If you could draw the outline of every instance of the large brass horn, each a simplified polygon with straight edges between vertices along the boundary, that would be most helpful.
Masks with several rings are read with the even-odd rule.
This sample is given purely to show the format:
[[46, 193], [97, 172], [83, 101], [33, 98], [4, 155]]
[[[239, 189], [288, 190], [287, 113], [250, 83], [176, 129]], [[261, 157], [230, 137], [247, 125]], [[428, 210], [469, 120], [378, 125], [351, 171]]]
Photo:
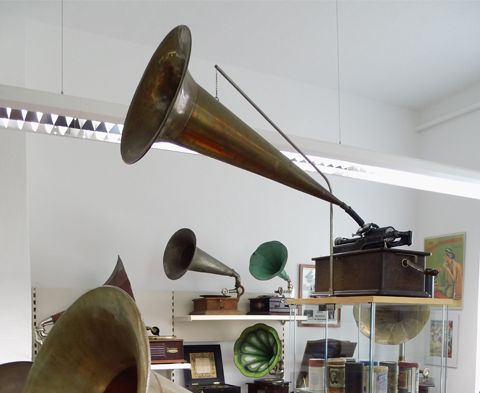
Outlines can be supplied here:
[[133, 299], [124, 291], [116, 287], [104, 286], [90, 291], [79, 298], [64, 313], [52, 329], [40, 350], [31, 369], [25, 386], [24, 393], [171, 393], [189, 393], [186, 389], [172, 383], [154, 372], [150, 372], [150, 358], [148, 338], [140, 313]]
[[[397, 345], [402, 344], [416, 337], [422, 330], [429, 319], [430, 313], [429, 307], [424, 305], [377, 305], [375, 315], [375, 342], [380, 344], [391, 345]], [[354, 318], [360, 330], [366, 337], [370, 337], [371, 328], [370, 324], [371, 316], [371, 309], [369, 305], [365, 304], [360, 305], [356, 304], [353, 309]]]
[[244, 293], [244, 289], [241, 283], [240, 275], [233, 269], [229, 267], [204, 251], [197, 246], [196, 237], [195, 233], [190, 228], [182, 228], [174, 233], [169, 240], [164, 251], [163, 262], [164, 270], [168, 278], [172, 280], [176, 280], [180, 278], [188, 271], [194, 271], [220, 275], [230, 276], [235, 278], [235, 290], [221, 290], [225, 296], [228, 292], [236, 292], [239, 298]]
[[181, 25], [173, 29], [160, 44], [154, 53], [143, 75], [128, 109], [121, 140], [121, 154], [124, 161], [130, 165], [143, 157], [154, 143], [162, 141], [170, 142], [263, 176], [337, 205], [343, 209], [362, 227], [364, 222], [353, 209], [337, 198], [289, 160], [280, 152], [196, 83], [187, 70], [191, 51], [191, 34], [188, 27]]
[[[133, 291], [127, 274], [123, 263], [119, 255], [116, 264], [110, 276], [103, 285], [109, 285], [119, 287], [125, 291], [134, 299]], [[63, 310], [46, 318], [39, 322], [35, 329], [35, 340], [38, 345], [42, 345], [47, 335], [48, 335], [47, 328], [57, 322], [57, 321], [63, 313]]]

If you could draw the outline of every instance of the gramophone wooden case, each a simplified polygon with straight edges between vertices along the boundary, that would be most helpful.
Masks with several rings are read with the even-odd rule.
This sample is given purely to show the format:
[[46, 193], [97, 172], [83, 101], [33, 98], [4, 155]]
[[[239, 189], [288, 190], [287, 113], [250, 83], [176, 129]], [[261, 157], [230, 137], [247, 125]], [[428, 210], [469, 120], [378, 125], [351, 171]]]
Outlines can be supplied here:
[[234, 297], [222, 296], [218, 296], [202, 295], [202, 298], [193, 299], [194, 310], [190, 315], [207, 315], [211, 314], [216, 315], [218, 314], [223, 315], [230, 315], [241, 314], [238, 310], [238, 298]]
[[189, 390], [195, 393], [240, 393], [240, 387], [238, 386], [225, 383], [222, 358], [221, 353], [221, 348], [219, 344], [211, 344], [209, 345], [187, 345], [184, 347], [185, 351], [185, 358], [191, 365], [191, 369], [184, 370], [185, 387]]
[[151, 357], [151, 364], [176, 363], [181, 363], [185, 362], [184, 358], [183, 345], [183, 340], [175, 337], [149, 336], [149, 340]]
[[[428, 297], [432, 296], [427, 287], [428, 278], [423, 272], [425, 268], [425, 258], [430, 253], [402, 249], [386, 248], [363, 250], [334, 254], [333, 273], [333, 287], [335, 295], [382, 295]], [[330, 256], [324, 256], [312, 259], [315, 261], [315, 292], [319, 294], [329, 293], [329, 286]]]

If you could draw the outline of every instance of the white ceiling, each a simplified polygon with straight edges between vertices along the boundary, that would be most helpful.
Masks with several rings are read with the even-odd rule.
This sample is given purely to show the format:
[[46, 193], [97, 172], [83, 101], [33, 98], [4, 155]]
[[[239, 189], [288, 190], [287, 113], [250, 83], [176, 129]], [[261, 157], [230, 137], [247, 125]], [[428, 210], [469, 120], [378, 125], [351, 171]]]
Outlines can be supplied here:
[[[241, 1], [78, 1], [64, 0], [64, 28], [78, 29], [156, 47], [166, 33], [177, 24], [186, 24], [191, 28], [194, 42], [193, 56], [220, 64], [230, 64], [332, 89], [337, 89], [337, 34], [336, 11], [338, 6], [340, 85], [342, 91], [413, 109], [420, 109], [463, 89], [480, 80], [480, 1], [338, 1]], [[60, 19], [60, 1], [33, 1], [24, 3], [29, 17], [57, 23]]]

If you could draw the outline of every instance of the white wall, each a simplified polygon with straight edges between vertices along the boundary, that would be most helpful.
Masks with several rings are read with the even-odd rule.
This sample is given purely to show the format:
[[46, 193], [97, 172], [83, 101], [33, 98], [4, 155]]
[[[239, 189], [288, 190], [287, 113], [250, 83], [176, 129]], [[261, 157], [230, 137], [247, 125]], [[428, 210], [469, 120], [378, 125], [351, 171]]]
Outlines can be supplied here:
[[[29, 154], [28, 171], [32, 274], [32, 285], [42, 288], [90, 288], [101, 284], [110, 274], [118, 253], [122, 257], [134, 290], [168, 291], [172, 289], [202, 293], [214, 291], [233, 284], [233, 279], [190, 272], [178, 281], [169, 281], [163, 272], [162, 255], [168, 238], [183, 225], [192, 228], [197, 235], [198, 246], [239, 272], [247, 291], [270, 293], [281, 284], [280, 280], [259, 282], [248, 273], [248, 262], [251, 254], [260, 243], [274, 239], [282, 241], [289, 249], [288, 271], [296, 285], [298, 263], [310, 263], [311, 257], [328, 254], [328, 205], [322, 201], [203, 156], [153, 150], [137, 164], [128, 167], [121, 161], [118, 145], [42, 135], [28, 134], [27, 141]], [[336, 195], [350, 203], [365, 219], [383, 225], [393, 225], [401, 230], [410, 229], [415, 217], [415, 191], [341, 178], [331, 178]], [[335, 236], [350, 236], [357, 225], [342, 211], [335, 209]], [[351, 313], [347, 307], [342, 317], [342, 330], [332, 329], [335, 338], [356, 340], [355, 327]], [[302, 358], [305, 340], [322, 338], [320, 329], [298, 328], [297, 360]], [[246, 382], [229, 362], [232, 343], [225, 344], [225, 368], [232, 384]], [[156, 322], [166, 326], [170, 319], [170, 309], [158, 309]]]
[[[480, 344], [478, 340], [479, 312], [478, 307], [479, 264], [480, 248], [478, 242], [480, 228], [479, 223], [480, 202], [473, 200], [423, 192], [419, 194], [418, 205], [417, 229], [416, 236], [419, 243], [426, 237], [461, 232], [466, 232], [466, 248], [464, 282], [463, 309], [460, 314], [460, 327], [457, 369], [449, 368], [448, 373], [448, 384], [450, 391], [474, 392], [480, 389], [479, 354]], [[418, 134], [419, 152], [423, 158], [444, 163], [478, 170], [480, 167], [478, 161], [478, 134], [477, 130], [480, 119], [480, 112], [474, 111], [435, 126]], [[465, 101], [460, 100], [460, 95], [447, 102], [441, 102], [425, 110], [422, 115], [424, 123], [436, 118], [442, 119], [442, 115], [452, 113], [459, 109], [459, 102], [465, 107]]]
[[[13, 54], [4, 59], [0, 65], [0, 83], [58, 93], [63, 89], [65, 94], [125, 105], [129, 103], [147, 63], [163, 37], [173, 26], [164, 26], [160, 35], [158, 25], [154, 31], [159, 35], [143, 44], [67, 28], [63, 32], [64, 47], [62, 56], [61, 45], [60, 4], [57, 0], [36, 5], [38, 19], [29, 18], [22, 2], [1, 2], [0, 26], [16, 26], [5, 30], [5, 39], [0, 40], [0, 47]], [[412, 113], [407, 110], [342, 92], [341, 103], [341, 137], [339, 133], [339, 114], [336, 88], [332, 88], [336, 77], [331, 54], [325, 65], [328, 72], [322, 87], [273, 76], [275, 70], [270, 74], [255, 72], [231, 63], [220, 55], [205, 61], [201, 48], [210, 47], [204, 41], [212, 40], [211, 34], [207, 34], [204, 29], [197, 27], [197, 21], [194, 17], [191, 23], [197, 28], [192, 28], [192, 55], [189, 70], [195, 80], [213, 95], [215, 91], [215, 75], [214, 64], [218, 63], [242, 88], [287, 134], [333, 142], [341, 140], [342, 144], [397, 154], [415, 155]], [[251, 126], [260, 130], [272, 129], [223, 78], [219, 75], [219, 96], [221, 101]], [[291, 66], [298, 73], [310, 68], [310, 57], [299, 54]], [[331, 36], [325, 37], [321, 30], [316, 32], [322, 42], [334, 39], [334, 30], [330, 31]], [[13, 46], [19, 53], [9, 51], [9, 45]], [[179, 23], [187, 22], [179, 17]], [[269, 56], [266, 47], [264, 55]], [[285, 62], [293, 61], [286, 57]], [[63, 79], [61, 74], [63, 60]]]
[[[175, 231], [184, 226], [192, 228], [197, 233], [198, 245], [217, 258], [238, 269], [247, 288], [258, 287], [271, 288], [272, 284], [257, 282], [248, 274], [248, 259], [259, 243], [275, 238], [283, 242], [289, 247], [290, 273], [296, 276], [296, 265], [328, 252], [328, 206], [325, 202], [236, 168], [202, 156], [155, 150], [151, 150], [145, 158], [133, 166], [127, 166], [121, 160], [118, 145], [29, 134], [28, 139], [29, 158], [28, 173], [32, 266], [33, 285], [45, 287], [83, 287], [100, 282], [110, 271], [117, 254], [121, 255], [130, 274], [134, 286], [147, 289], [191, 289], [191, 281], [187, 276], [174, 284], [164, 277], [161, 261], [166, 242]], [[334, 178], [332, 182], [336, 195], [350, 204], [367, 220], [405, 230], [414, 219], [415, 192], [353, 180]], [[356, 223], [342, 211], [335, 208], [335, 235], [349, 236], [356, 228]], [[211, 280], [197, 273], [194, 284], [200, 290], [211, 289]], [[224, 283], [231, 284], [231, 279], [223, 278]], [[392, 204], [404, 208], [391, 209]]]
[[26, 136], [21, 133], [2, 130], [0, 136], [0, 269], [0, 363], [18, 360], [29, 360], [31, 356], [31, 292], [28, 228], [26, 165]]
[[[323, 202], [278, 184], [204, 157], [161, 151], [152, 151], [136, 165], [128, 167], [121, 161], [118, 146], [42, 135], [27, 135], [27, 178], [32, 285], [41, 287], [90, 288], [101, 284], [109, 274], [119, 253], [123, 259], [134, 288], [146, 290], [196, 290], [201, 293], [233, 284], [230, 278], [215, 279], [199, 273], [190, 273], [174, 283], [165, 278], [162, 267], [162, 255], [167, 240], [179, 227], [188, 226], [196, 232], [199, 246], [239, 272], [246, 287], [271, 293], [281, 282], [258, 282], [248, 274], [248, 260], [254, 249], [263, 241], [278, 239], [287, 245], [290, 255], [287, 269], [296, 283], [297, 263], [308, 263], [311, 257], [328, 254], [328, 205]], [[65, 40], [63, 88], [66, 94], [127, 105], [154, 47], [65, 29]], [[287, 134], [336, 142], [339, 138], [337, 92], [254, 72], [228, 64], [220, 64]], [[341, 111], [342, 143], [384, 152], [412, 155], [416, 153], [411, 112], [367, 99], [343, 94]], [[10, 40], [23, 51], [0, 65], [9, 72], [0, 73], [0, 82], [58, 93], [61, 88], [58, 26], [27, 19], [24, 26], [17, 23]], [[367, 221], [416, 231], [416, 192], [388, 186], [341, 178], [332, 178], [334, 193], [349, 204]], [[266, 130], [269, 126], [220, 78], [220, 100], [256, 129]], [[194, 43], [190, 71], [195, 80], [210, 92], [215, 92], [213, 64], [198, 57]], [[335, 236], [350, 236], [356, 229], [355, 223], [341, 211], [335, 208]], [[320, 338], [317, 329], [299, 328], [299, 343], [308, 338]], [[345, 314], [343, 326], [354, 328], [351, 315]], [[21, 19], [21, 11], [9, 9], [17, 17]], [[0, 14], [1, 20], [9, 20], [9, 13]], [[303, 345], [298, 345], [299, 356], [303, 353]], [[412, 249], [423, 247], [420, 240]]]

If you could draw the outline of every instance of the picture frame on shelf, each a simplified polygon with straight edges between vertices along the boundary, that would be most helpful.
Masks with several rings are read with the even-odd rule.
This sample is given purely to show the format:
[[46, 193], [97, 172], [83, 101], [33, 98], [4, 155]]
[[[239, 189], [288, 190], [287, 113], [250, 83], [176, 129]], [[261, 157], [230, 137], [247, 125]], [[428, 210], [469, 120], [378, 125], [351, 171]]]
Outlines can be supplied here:
[[[325, 327], [328, 323], [328, 327], [340, 327], [341, 313], [341, 309], [337, 307], [330, 309], [326, 309], [325, 306], [317, 305], [302, 305], [299, 309], [299, 315], [307, 317], [307, 320], [298, 322], [299, 326], [312, 327]], [[315, 292], [315, 264], [299, 264], [299, 283], [298, 287], [299, 289], [298, 298], [310, 298], [313, 292]]]
[[435, 280], [434, 298], [442, 298], [453, 299], [459, 302], [459, 306], [462, 307], [463, 288], [465, 265], [466, 233], [462, 232], [432, 237], [428, 237], [424, 239], [424, 248], [426, 252], [430, 252], [432, 255], [426, 258], [426, 264], [427, 268], [437, 269], [439, 273]]
[[185, 345], [184, 348], [185, 359], [191, 364], [191, 369], [184, 370], [186, 386], [190, 386], [194, 382], [198, 384], [213, 384], [212, 381], [223, 380], [224, 376], [223, 371], [223, 365], [221, 353], [221, 349], [219, 344], [208, 344], [204, 345]]
[[[436, 310], [431, 312], [428, 331], [427, 350], [427, 363], [431, 365], [441, 365], [442, 355], [442, 327], [443, 323], [441, 311]], [[458, 311], [449, 311], [445, 322], [446, 346], [444, 349], [446, 352], [447, 367], [453, 368], [457, 368], [458, 358], [459, 326], [459, 321], [460, 317]]]

